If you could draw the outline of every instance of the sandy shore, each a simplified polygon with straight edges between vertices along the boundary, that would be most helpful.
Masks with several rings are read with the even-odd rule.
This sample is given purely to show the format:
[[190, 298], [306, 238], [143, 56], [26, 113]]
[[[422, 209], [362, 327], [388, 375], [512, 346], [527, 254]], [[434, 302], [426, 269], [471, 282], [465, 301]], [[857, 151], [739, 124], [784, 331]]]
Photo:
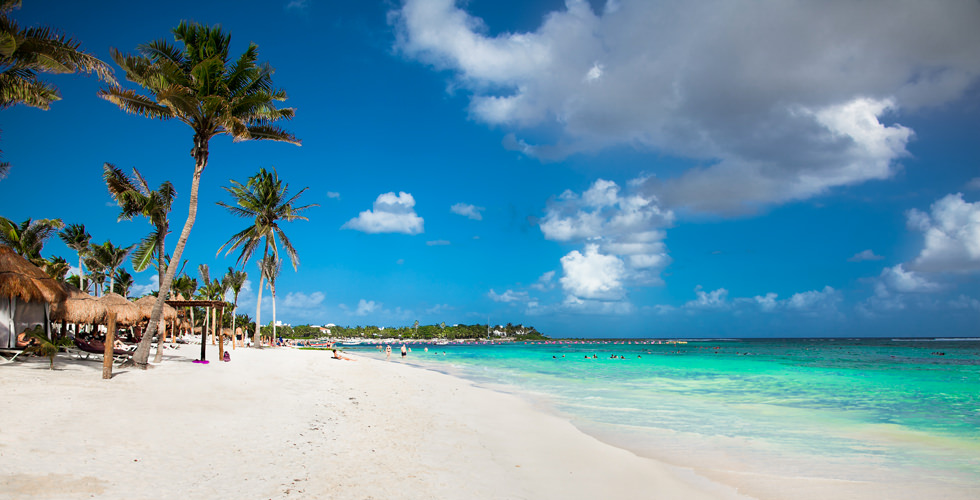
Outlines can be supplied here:
[[586, 435], [564, 420], [536, 410], [520, 398], [476, 387], [457, 378], [401, 364], [364, 358], [353, 361], [331, 360], [325, 352], [285, 349], [235, 350], [230, 363], [193, 364], [199, 344], [169, 351], [163, 363], [151, 370], [117, 369], [112, 381], [101, 380], [101, 362], [57, 358], [55, 371], [48, 371], [46, 359], [0, 365], [0, 405], [4, 421], [0, 437], [0, 498], [143, 498], [518, 499], [566, 498], [742, 499], [732, 487], [710, 481], [690, 471], [636, 456]]

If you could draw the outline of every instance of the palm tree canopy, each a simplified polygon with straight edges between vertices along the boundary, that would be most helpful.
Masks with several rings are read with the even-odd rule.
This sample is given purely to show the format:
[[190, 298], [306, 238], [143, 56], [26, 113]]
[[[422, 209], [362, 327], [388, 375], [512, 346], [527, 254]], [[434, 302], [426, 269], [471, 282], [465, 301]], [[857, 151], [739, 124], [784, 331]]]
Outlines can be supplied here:
[[234, 294], [236, 304], [237, 302], [237, 298], [247, 278], [247, 273], [244, 271], [238, 271], [231, 267], [229, 267], [227, 272], [223, 279], [224, 282], [229, 289], [231, 289]]
[[86, 230], [84, 224], [72, 224], [65, 227], [58, 235], [66, 245], [73, 250], [83, 254], [88, 251], [91, 240], [91, 235]]
[[9, 16], [12, 11], [21, 6], [21, 0], [0, 0], [0, 110], [18, 103], [47, 110], [52, 101], [60, 99], [57, 88], [38, 79], [38, 73], [73, 73], [78, 72], [95, 73], [98, 78], [111, 84], [116, 84], [111, 68], [107, 64], [91, 55], [79, 50], [79, 43], [48, 27], [21, 28]]
[[146, 216], [156, 229], [141, 240], [133, 254], [134, 271], [140, 272], [144, 270], [152, 263], [169, 231], [169, 222], [168, 218], [176, 193], [172, 183], [164, 181], [157, 190], [151, 190], [147, 182], [137, 169], [133, 167], [133, 178], [129, 177], [120, 169], [109, 163], [105, 163], [103, 176], [110, 194], [114, 197], [121, 209], [118, 220], [130, 220], [136, 216]]
[[33, 220], [29, 218], [18, 225], [5, 217], [0, 216], [0, 243], [10, 247], [19, 255], [23, 256], [36, 265], [43, 265], [41, 251], [47, 239], [64, 226], [63, 222], [59, 219], [41, 219]]
[[237, 262], [241, 264], [249, 260], [260, 243], [264, 238], [267, 252], [271, 247], [274, 256], [278, 256], [278, 247], [276, 237], [280, 239], [295, 270], [298, 265], [298, 255], [285, 233], [279, 226], [279, 221], [309, 220], [299, 213], [317, 205], [313, 204], [297, 207], [293, 203], [309, 188], [304, 188], [295, 195], [289, 198], [288, 185], [279, 178], [275, 169], [270, 172], [263, 168], [257, 174], [249, 178], [245, 184], [232, 180], [232, 186], [223, 188], [232, 195], [236, 205], [230, 205], [219, 200], [218, 204], [237, 216], [254, 220], [254, 224], [233, 235], [218, 251], [228, 247], [227, 254], [241, 247]]
[[151, 96], [116, 87], [100, 90], [99, 95], [127, 112], [151, 118], [165, 119], [176, 118], [191, 126], [196, 133], [192, 156], [206, 155], [206, 142], [219, 133], [231, 135], [235, 141], [258, 139], [282, 141], [299, 145], [301, 141], [272, 123], [278, 120], [293, 118], [293, 108], [277, 108], [276, 103], [287, 99], [285, 92], [274, 88], [271, 79], [274, 70], [266, 63], [257, 65], [258, 49], [253, 42], [235, 63], [229, 60], [230, 34], [223, 33], [220, 26], [207, 26], [182, 21], [173, 31], [175, 41], [184, 45], [183, 49], [162, 39], [138, 46], [138, 55], [123, 54], [111, 48], [111, 57], [125, 71], [127, 79], [148, 90]]

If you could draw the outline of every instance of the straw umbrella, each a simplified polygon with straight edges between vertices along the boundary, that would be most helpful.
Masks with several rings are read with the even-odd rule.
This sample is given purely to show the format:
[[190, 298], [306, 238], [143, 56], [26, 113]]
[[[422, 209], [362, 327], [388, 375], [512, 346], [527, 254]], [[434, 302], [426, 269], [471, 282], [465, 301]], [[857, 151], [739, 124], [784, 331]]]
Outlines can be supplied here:
[[118, 294], [112, 293], [108, 293], [99, 298], [99, 301], [103, 303], [107, 309], [107, 313], [115, 312], [117, 320], [120, 324], [132, 325], [138, 322], [140, 318], [140, 308], [130, 301]]
[[0, 245], [0, 299], [11, 301], [2, 309], [9, 312], [9, 317], [3, 318], [10, 321], [4, 331], [2, 348], [13, 342], [9, 336], [17, 333], [7, 329], [15, 329], [14, 307], [9, 307], [17, 300], [37, 305], [29, 307], [43, 307], [44, 325], [45, 332], [50, 339], [50, 324], [47, 320], [49, 313], [47, 305], [62, 302], [68, 295], [58, 282], [22, 257], [18, 255], [8, 246]]
[[51, 311], [53, 320], [76, 324], [91, 324], [105, 322], [106, 310], [105, 304], [89, 294], [80, 290], [72, 285], [62, 284], [68, 296], [63, 302], [53, 304]]
[[16, 297], [26, 302], [33, 302], [53, 304], [64, 301], [67, 297], [67, 293], [58, 282], [5, 245], [0, 245], [0, 297]]

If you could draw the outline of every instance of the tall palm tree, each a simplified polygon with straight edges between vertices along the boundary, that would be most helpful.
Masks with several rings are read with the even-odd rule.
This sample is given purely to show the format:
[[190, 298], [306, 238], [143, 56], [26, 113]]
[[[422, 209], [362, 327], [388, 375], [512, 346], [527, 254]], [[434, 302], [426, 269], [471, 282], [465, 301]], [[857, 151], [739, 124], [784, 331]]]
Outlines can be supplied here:
[[[318, 205], [314, 204], [297, 207], [293, 204], [307, 188], [303, 188], [295, 195], [289, 198], [288, 185], [280, 180], [274, 168], [270, 173], [263, 168], [244, 183], [232, 180], [232, 186], [223, 188], [232, 195], [235, 205], [230, 205], [220, 201], [217, 203], [237, 216], [252, 219], [253, 224], [232, 236], [218, 251], [219, 253], [228, 246], [227, 254], [241, 247], [237, 263], [243, 265], [248, 262], [259, 245], [264, 241], [263, 260], [267, 259], [271, 253], [279, 261], [279, 251], [276, 237], [278, 236], [295, 270], [298, 265], [298, 255], [285, 233], [279, 226], [280, 221], [309, 220], [299, 212]], [[259, 299], [257, 305], [256, 325], [260, 325], [261, 295], [264, 280], [267, 276], [264, 271], [264, 267], [260, 264]], [[257, 327], [254, 337], [254, 344], [259, 345], [259, 330]]]
[[260, 265], [267, 280], [272, 296], [272, 336], [270, 342], [270, 346], [275, 341], [276, 335], [276, 288], [275, 284], [281, 271], [281, 262], [276, 255], [268, 255], [260, 261]]
[[0, 216], [0, 243], [9, 246], [16, 253], [22, 256], [37, 266], [43, 266], [44, 260], [41, 256], [41, 252], [47, 239], [64, 226], [63, 222], [59, 219], [41, 219], [33, 220], [29, 218], [18, 225], [5, 217]]
[[127, 247], [115, 247], [112, 243], [108, 240], [100, 245], [91, 245], [93, 258], [101, 264], [110, 282], [109, 288], [110, 292], [114, 290], [116, 271], [125, 261], [126, 258], [136, 245], [131, 245]]
[[[110, 67], [102, 61], [80, 50], [79, 43], [47, 27], [21, 28], [9, 16], [12, 11], [21, 6], [21, 0], [0, 0], [0, 110], [19, 103], [46, 110], [52, 101], [59, 100], [60, 96], [56, 87], [38, 79], [38, 73], [72, 73], [77, 72], [94, 73], [102, 80], [115, 85], [115, 80]], [[0, 178], [4, 178], [10, 167], [4, 161], [0, 166]]]
[[[234, 64], [229, 59], [230, 35], [224, 34], [219, 27], [209, 27], [194, 23], [181, 22], [173, 31], [175, 41], [183, 45], [183, 50], [162, 39], [137, 47], [139, 55], [123, 55], [115, 49], [111, 50], [112, 59], [126, 72], [127, 78], [149, 92], [150, 96], [116, 87], [101, 90], [99, 95], [128, 112], [151, 118], [166, 119], [175, 118], [189, 125], [193, 131], [191, 154], [195, 162], [189, 199], [188, 215], [173, 255], [174, 261], [179, 261], [196, 216], [200, 178], [208, 160], [210, 138], [225, 133], [236, 141], [251, 140], [270, 140], [301, 144], [297, 138], [272, 124], [278, 120], [293, 118], [293, 108], [276, 108], [276, 102], [284, 101], [287, 97], [284, 91], [273, 88], [271, 76], [274, 70], [267, 64], [257, 64], [258, 55], [257, 46], [252, 43]], [[137, 367], [146, 368], [150, 343], [162, 310], [165, 294], [161, 294], [154, 307], [149, 330], [132, 357]], [[176, 271], [169, 268], [160, 285], [161, 290], [168, 289]]]
[[71, 224], [64, 228], [58, 235], [68, 247], [77, 252], [79, 260], [79, 289], [86, 290], [84, 282], [84, 276], [83, 259], [89, 250], [91, 241], [91, 235], [87, 233], [83, 224]]
[[170, 230], [168, 217], [176, 192], [170, 181], [163, 182], [157, 190], [151, 190], [146, 181], [137, 169], [133, 167], [133, 177], [129, 178], [123, 171], [109, 163], [105, 163], [103, 176], [110, 193], [116, 200], [121, 209], [118, 220], [131, 220], [134, 216], [141, 215], [147, 217], [155, 229], [139, 243], [132, 257], [134, 271], [143, 272], [156, 257], [158, 276], [158, 283], [162, 283], [165, 271], [165, 239]]
[[236, 326], [237, 304], [238, 298], [241, 290], [247, 277], [247, 272], [235, 270], [233, 267], [229, 267], [227, 272], [222, 280], [233, 293], [232, 327], [231, 325], [233, 338], [236, 339], [233, 342], [237, 341]]

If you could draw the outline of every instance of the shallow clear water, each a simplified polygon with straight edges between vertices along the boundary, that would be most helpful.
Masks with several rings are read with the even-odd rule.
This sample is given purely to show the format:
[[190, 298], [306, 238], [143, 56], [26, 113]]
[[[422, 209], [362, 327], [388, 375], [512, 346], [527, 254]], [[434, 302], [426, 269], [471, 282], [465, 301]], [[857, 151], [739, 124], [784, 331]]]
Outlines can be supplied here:
[[884, 482], [912, 474], [942, 483], [971, 488], [980, 487], [980, 340], [804, 339], [754, 340], [694, 341], [684, 344], [608, 343], [569, 343], [449, 346], [415, 346], [407, 361], [476, 381], [481, 384], [530, 396], [571, 418], [581, 429], [638, 453], [684, 465], [746, 470], [761, 473], [854, 480], [873, 479]]

